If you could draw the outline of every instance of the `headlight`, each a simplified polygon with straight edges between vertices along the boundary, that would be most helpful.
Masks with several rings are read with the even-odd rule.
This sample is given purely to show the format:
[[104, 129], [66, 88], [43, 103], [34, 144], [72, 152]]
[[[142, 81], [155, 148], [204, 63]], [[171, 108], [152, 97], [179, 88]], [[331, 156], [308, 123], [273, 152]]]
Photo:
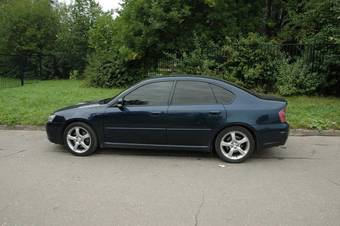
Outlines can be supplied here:
[[56, 116], [57, 115], [52, 114], [54, 115], [50, 115], [48, 118], [48, 122], [52, 122]]

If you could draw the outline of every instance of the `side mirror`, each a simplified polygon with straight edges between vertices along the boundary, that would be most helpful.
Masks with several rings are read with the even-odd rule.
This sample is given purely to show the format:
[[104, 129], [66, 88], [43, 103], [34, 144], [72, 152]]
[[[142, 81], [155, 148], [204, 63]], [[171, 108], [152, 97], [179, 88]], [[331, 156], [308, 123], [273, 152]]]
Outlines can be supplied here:
[[124, 100], [121, 98], [119, 99], [118, 100], [114, 106], [119, 108], [123, 108], [124, 106]]

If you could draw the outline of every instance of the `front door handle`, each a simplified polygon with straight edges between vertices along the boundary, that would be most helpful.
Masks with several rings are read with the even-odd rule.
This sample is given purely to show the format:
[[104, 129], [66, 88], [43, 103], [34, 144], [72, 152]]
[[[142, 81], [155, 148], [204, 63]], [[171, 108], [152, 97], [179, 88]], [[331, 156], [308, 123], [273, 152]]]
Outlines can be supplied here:
[[209, 114], [214, 115], [218, 115], [222, 112], [220, 111], [210, 111]]

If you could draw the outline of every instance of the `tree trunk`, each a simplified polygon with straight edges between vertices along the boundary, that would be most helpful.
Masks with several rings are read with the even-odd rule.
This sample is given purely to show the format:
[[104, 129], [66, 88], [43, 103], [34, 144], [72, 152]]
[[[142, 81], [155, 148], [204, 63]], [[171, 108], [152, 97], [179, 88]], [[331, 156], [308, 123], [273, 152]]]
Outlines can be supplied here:
[[266, 4], [265, 21], [265, 34], [269, 37], [273, 36], [272, 35], [272, 28], [270, 24], [271, 24], [272, 16], [272, 6], [273, 0], [266, 0]]

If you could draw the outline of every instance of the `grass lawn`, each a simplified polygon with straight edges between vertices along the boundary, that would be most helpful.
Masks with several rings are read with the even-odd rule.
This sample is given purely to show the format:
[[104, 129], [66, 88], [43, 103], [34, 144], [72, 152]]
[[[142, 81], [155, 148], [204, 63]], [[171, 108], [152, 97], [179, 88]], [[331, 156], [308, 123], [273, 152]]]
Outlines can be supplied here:
[[[13, 125], [43, 125], [46, 121], [48, 115], [58, 108], [88, 100], [100, 99], [115, 96], [121, 89], [111, 89], [91, 88], [83, 87], [79, 81], [69, 80], [53, 80], [51, 81], [42, 81], [26, 85], [22, 87], [0, 89], [0, 124]], [[327, 129], [340, 129], [340, 98], [306, 97], [288, 97], [288, 109], [287, 118], [292, 128]]]
[[13, 87], [17, 87], [21, 85], [21, 83], [20, 79], [16, 78], [18, 79], [5, 77], [0, 76], [0, 89], [5, 88]]
[[41, 81], [19, 87], [12, 88], [0, 89], [0, 124], [4, 125], [42, 125], [46, 122], [48, 115], [59, 108], [81, 102], [81, 101], [107, 98], [112, 97], [122, 90], [118, 89], [111, 89], [91, 88], [83, 87], [81, 82], [72, 80], [51, 80], [47, 81]]
[[301, 96], [297, 97], [287, 97], [288, 103], [287, 119], [290, 124], [292, 128], [297, 128], [320, 129], [340, 129], [340, 98], [330, 97], [310, 97]]

